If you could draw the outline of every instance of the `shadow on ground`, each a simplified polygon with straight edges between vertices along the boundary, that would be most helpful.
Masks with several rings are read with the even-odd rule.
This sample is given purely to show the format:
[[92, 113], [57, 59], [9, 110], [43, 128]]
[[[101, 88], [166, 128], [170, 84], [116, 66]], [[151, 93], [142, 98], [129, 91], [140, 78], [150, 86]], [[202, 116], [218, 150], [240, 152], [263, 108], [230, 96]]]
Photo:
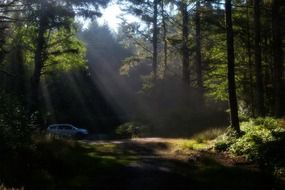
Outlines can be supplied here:
[[196, 151], [182, 155], [182, 153], [171, 150], [171, 144], [166, 141], [145, 141], [141, 140], [133, 141], [128, 141], [105, 142], [66, 143], [61, 142], [43, 143], [38, 145], [40, 151], [32, 156], [22, 157], [23, 163], [17, 163], [10, 160], [7, 166], [2, 165], [1, 169], [12, 171], [5, 184], [15, 184], [15, 181], [10, 181], [17, 174], [21, 184], [25, 184], [25, 189], [58, 190], [167, 190], [180, 190], [190, 189], [196, 190], [211, 189], [224, 190], [234, 189], [238, 190], [273, 189], [273, 180], [270, 175], [266, 174], [246, 163], [239, 165], [233, 162], [227, 158], [208, 151]]
[[176, 152], [167, 152], [170, 148], [170, 144], [165, 142], [151, 142], [129, 141], [123, 141], [116, 144], [116, 152], [119, 152], [125, 155], [133, 155], [137, 156], [137, 160], [132, 162], [118, 170], [118, 173], [114, 173], [107, 176], [106, 181], [102, 181], [100, 185], [100, 189], [146, 190], [174, 190], [197, 189], [238, 189], [242, 190], [251, 189], [273, 189], [273, 181], [270, 175], [268, 175], [253, 167], [245, 164], [241, 165], [235, 165], [218, 158], [210, 152], [197, 152], [187, 156], [185, 154], [185, 159], [178, 159]]

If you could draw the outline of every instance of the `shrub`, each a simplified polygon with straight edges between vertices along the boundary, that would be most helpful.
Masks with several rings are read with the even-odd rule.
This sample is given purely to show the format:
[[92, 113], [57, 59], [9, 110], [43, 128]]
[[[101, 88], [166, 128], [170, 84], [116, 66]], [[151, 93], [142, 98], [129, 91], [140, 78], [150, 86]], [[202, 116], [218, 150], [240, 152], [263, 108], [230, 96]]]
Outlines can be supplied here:
[[[29, 167], [27, 162], [27, 158], [29, 154], [33, 152], [35, 148], [31, 138], [32, 127], [29, 123], [29, 119], [25, 115], [24, 107], [12, 96], [3, 92], [0, 92], [0, 105], [1, 103], [0, 112], [0, 178], [9, 184], [13, 185], [18, 182], [22, 178], [20, 173]], [[15, 170], [20, 170], [16, 173]]]
[[228, 132], [218, 137], [215, 144], [215, 149], [219, 151], [227, 151], [233, 154], [245, 156], [249, 160], [257, 162], [262, 166], [265, 166], [273, 171], [279, 171], [279, 173], [283, 173], [280, 171], [284, 171], [285, 165], [284, 156], [285, 158], [285, 146], [284, 148], [285, 140], [285, 129], [279, 126], [279, 120], [272, 118], [266, 117], [268, 118], [261, 118], [253, 119], [249, 121], [241, 123], [241, 129], [244, 133], [242, 137], [237, 138], [234, 134], [233, 136], [230, 128]]
[[147, 127], [139, 123], [133, 122], [128, 122], [118, 126], [118, 127], [115, 132], [116, 133], [116, 137], [121, 138], [134, 138], [143, 136], [146, 133]]
[[0, 111], [0, 157], [6, 155], [7, 155], [11, 152], [14, 156], [20, 151], [31, 148], [31, 133], [34, 127], [30, 123], [29, 118], [26, 116], [24, 107], [16, 98], [11, 95], [7, 94], [3, 92], [0, 92], [0, 106], [1, 104]]
[[220, 151], [228, 151], [229, 147], [237, 140], [237, 135], [236, 137], [235, 133], [232, 128], [228, 128], [225, 133], [221, 135], [216, 138], [215, 146], [215, 150]]

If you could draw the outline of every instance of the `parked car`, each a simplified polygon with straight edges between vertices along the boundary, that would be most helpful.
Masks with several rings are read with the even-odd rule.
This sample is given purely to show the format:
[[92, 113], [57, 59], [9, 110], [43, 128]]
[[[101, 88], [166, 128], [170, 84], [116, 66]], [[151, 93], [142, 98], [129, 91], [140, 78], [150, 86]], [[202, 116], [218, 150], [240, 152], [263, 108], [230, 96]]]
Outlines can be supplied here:
[[83, 138], [87, 136], [89, 134], [88, 131], [88, 130], [82, 128], [78, 128], [70, 124], [51, 124], [53, 125], [49, 125], [47, 129], [47, 132], [51, 134], [60, 136], [65, 137]]

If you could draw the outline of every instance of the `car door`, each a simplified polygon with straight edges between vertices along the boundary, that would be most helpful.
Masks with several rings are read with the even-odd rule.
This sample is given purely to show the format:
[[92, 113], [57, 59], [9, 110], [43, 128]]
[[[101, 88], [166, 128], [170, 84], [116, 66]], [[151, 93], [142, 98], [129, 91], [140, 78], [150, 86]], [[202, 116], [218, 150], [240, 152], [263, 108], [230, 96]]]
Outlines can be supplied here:
[[53, 134], [58, 135], [59, 134], [59, 130], [58, 126], [53, 126], [52, 129]]
[[59, 124], [56, 128], [56, 134], [58, 135], [62, 135], [62, 126], [60, 125]]
[[70, 136], [70, 137], [74, 135], [75, 133], [73, 127], [69, 125], [65, 125], [67, 126], [64, 126], [66, 136]]
[[59, 132], [61, 136], [68, 136], [68, 132], [65, 125], [61, 125], [60, 127], [59, 125]]
[[70, 134], [71, 136], [75, 136], [77, 132], [76, 128], [74, 126], [70, 126]]

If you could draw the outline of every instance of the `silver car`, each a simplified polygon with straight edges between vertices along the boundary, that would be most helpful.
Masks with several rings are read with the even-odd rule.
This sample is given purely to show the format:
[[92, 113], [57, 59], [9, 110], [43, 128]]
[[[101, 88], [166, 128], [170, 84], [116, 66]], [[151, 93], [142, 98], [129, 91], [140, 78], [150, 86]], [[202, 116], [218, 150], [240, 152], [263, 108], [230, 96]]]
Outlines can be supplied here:
[[55, 135], [66, 137], [71, 137], [82, 138], [86, 137], [89, 133], [88, 134], [88, 130], [82, 128], [78, 128], [70, 124], [51, 124], [53, 125], [49, 125], [47, 129], [48, 133]]

